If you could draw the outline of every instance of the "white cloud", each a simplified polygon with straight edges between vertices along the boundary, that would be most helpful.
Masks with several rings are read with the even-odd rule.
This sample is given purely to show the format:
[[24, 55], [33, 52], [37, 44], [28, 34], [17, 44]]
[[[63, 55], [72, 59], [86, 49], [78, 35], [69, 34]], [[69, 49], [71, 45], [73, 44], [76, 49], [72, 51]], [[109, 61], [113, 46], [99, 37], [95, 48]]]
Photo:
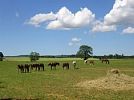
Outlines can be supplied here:
[[134, 28], [130, 27], [127, 28], [123, 30], [123, 34], [134, 34]]
[[73, 39], [72, 37], [72, 42], [80, 42], [82, 40], [80, 38], [74, 37]]
[[30, 19], [27, 23], [35, 26], [40, 26], [40, 24], [45, 22], [48, 21], [49, 21], [49, 22], [46, 28], [49, 29], [67, 29], [76, 28], [80, 28], [84, 26], [86, 26], [92, 23], [95, 18], [95, 15], [87, 8], [81, 8], [80, 11], [75, 12], [77, 13], [72, 13], [70, 10], [65, 7], [62, 7], [58, 12], [54, 14], [55, 13], [50, 12], [52, 13], [44, 14], [37, 14]]
[[97, 21], [93, 24], [92, 31], [95, 32], [105, 32], [112, 31], [116, 31], [117, 26], [118, 27], [123, 27], [121, 26], [127, 27], [125, 26], [130, 26], [134, 25], [134, 4], [133, 0], [115, 0], [115, 2], [112, 9], [111, 9], [109, 13], [104, 16], [104, 18], [103, 22]]
[[133, 14], [134, 10], [134, 1], [132, 0], [115, 0], [115, 4], [113, 6], [112, 10], [107, 14], [106, 15], [104, 18], [104, 23], [108, 25], [116, 25], [114, 24], [119, 25], [129, 25], [134, 24], [134, 12]]
[[31, 18], [30, 19], [27, 23], [28, 24], [29, 24], [33, 25], [37, 27], [40, 26], [41, 23], [48, 21], [55, 20], [56, 19], [56, 15], [55, 14], [54, 15], [52, 11], [51, 13], [45, 14], [37, 14]]
[[71, 39], [71, 42], [69, 42], [69, 46], [80, 45], [80, 43], [81, 39], [76, 37], [75, 37]]
[[92, 31], [93, 32], [103, 32], [116, 31], [116, 26], [114, 25], [106, 25], [102, 22], [98, 21], [96, 21], [93, 26]]
[[92, 12], [86, 8], [84, 8], [79, 11], [75, 13], [73, 13], [66, 8], [67, 7], [62, 7], [57, 14], [57, 21], [59, 21], [62, 25], [62, 27], [67, 28], [78, 28], [88, 25], [94, 20], [95, 16], [96, 15], [92, 14]]
[[49, 29], [63, 29], [64, 28], [61, 22], [57, 20], [50, 22], [47, 26], [46, 28]]
[[[95, 14], [91, 12], [88, 8], [82, 8], [78, 11], [74, 13], [65, 7], [62, 7], [58, 12], [54, 13], [53, 12], [49, 13], [41, 14], [37, 14], [30, 19], [27, 23], [35, 26], [39, 26], [43, 24], [41, 23], [46, 23], [46, 29], [52, 29], [56, 30], [58, 29], [65, 30], [69, 30], [74, 28], [78, 28], [87, 27], [87, 26], [92, 29], [92, 32], [103, 32], [116, 31], [119, 26], [121, 28], [122, 26], [125, 27], [129, 26], [132, 27], [134, 26], [134, 1], [132, 0], [115, 0], [115, 2], [112, 9], [105, 15], [102, 21], [96, 20], [95, 18]], [[124, 28], [123, 33], [133, 33], [131, 32], [124, 32], [127, 30], [125, 29]]]

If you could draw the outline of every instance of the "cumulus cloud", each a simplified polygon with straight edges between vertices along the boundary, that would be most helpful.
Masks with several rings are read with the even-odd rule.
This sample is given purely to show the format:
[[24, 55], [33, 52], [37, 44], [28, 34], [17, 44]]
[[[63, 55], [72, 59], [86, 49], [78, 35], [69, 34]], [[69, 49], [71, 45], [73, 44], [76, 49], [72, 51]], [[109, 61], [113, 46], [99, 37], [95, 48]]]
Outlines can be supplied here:
[[116, 31], [116, 26], [114, 25], [107, 25], [104, 23], [100, 21], [96, 21], [93, 26], [92, 31], [93, 32], [103, 32]]
[[[128, 29], [131, 30], [130, 27], [131, 27], [132, 28], [134, 25], [134, 1], [132, 0], [115, 0], [115, 2], [112, 9], [104, 16], [103, 20], [100, 21], [100, 20], [95, 19], [95, 15], [92, 11], [85, 7], [86, 8], [81, 8], [79, 11], [75, 12], [70, 11], [68, 8], [64, 7], [61, 8], [56, 12], [47, 13], [37, 14], [35, 16], [31, 17], [27, 23], [28, 24], [35, 25], [33, 26], [39, 27], [40, 25], [44, 25], [41, 23], [46, 23], [46, 29], [56, 30], [58, 29], [65, 30], [69, 30], [74, 28], [78, 28], [87, 27], [87, 26], [92, 29], [92, 32], [103, 32], [116, 31], [118, 27], [126, 27], [131, 26], [128, 28], [126, 29], [123, 30], [123, 33], [127, 33], [132, 33], [132, 31], [130, 32], [130, 31], [128, 32]], [[127, 32], [126, 31], [127, 29]]]
[[89, 25], [95, 18], [95, 15], [87, 8], [82, 8], [78, 11], [76, 13], [72, 13], [70, 10], [65, 7], [62, 7], [58, 12], [54, 14], [53, 12], [46, 14], [37, 14], [31, 18], [28, 22], [28, 24], [30, 24], [36, 26], [40, 26], [40, 24], [45, 22], [48, 21], [49, 21], [49, 22], [46, 28], [49, 29], [65, 29], [78, 28]]
[[95, 16], [88, 8], [81, 8], [81, 10], [75, 13], [73, 13], [66, 8], [67, 7], [62, 7], [58, 12], [56, 15], [57, 15], [57, 20], [50, 22], [47, 27], [49, 29], [57, 29], [55, 28], [60, 29], [62, 28], [67, 29], [74, 28], [78, 28], [88, 25], [94, 20]]
[[134, 1], [132, 0], [115, 0], [115, 4], [113, 6], [112, 10], [107, 14], [106, 15], [104, 18], [104, 23], [108, 25], [116, 25], [114, 24], [119, 25], [123, 25], [121, 24], [129, 25], [127, 24], [131, 25], [129, 24], [134, 24], [134, 12], [133, 14], [134, 10]]
[[115, 0], [115, 2], [112, 9], [111, 9], [109, 13], [104, 16], [104, 20], [102, 22], [98, 22], [93, 25], [93, 27], [92, 31], [97, 32], [104, 32], [111, 31], [115, 31], [117, 27], [125, 26], [123, 27], [129, 26], [133, 26], [134, 24], [134, 4], [133, 0]]
[[41, 23], [48, 21], [55, 20], [56, 19], [56, 15], [55, 14], [54, 15], [52, 11], [51, 13], [45, 14], [36, 14], [35, 16], [31, 17], [29, 21], [28, 20], [27, 24], [34, 25], [36, 27], [40, 26]]
[[69, 46], [77, 45], [81, 45], [80, 44], [81, 39], [76, 37], [75, 37], [71, 39], [71, 42], [69, 42]]
[[134, 34], [134, 28], [133, 27], [129, 27], [123, 30], [123, 34]]

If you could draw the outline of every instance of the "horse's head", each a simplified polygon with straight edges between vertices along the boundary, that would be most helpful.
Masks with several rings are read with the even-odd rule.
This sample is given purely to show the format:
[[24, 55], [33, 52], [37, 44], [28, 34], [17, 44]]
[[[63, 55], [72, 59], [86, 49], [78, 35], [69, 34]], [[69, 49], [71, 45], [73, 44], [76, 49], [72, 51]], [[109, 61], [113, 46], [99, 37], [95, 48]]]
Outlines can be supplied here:
[[60, 64], [61, 63], [57, 63], [55, 64], [59, 66]]
[[51, 63], [49, 63], [48, 66], [51, 66]]

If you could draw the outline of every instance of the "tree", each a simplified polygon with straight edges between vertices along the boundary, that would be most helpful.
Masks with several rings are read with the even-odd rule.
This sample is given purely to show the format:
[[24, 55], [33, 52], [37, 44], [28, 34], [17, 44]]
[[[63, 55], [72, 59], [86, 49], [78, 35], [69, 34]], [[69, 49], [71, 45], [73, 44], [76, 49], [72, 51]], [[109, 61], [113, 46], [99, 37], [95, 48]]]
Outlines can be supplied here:
[[3, 58], [4, 56], [2, 52], [0, 52], [0, 61], [3, 61]]
[[79, 57], [83, 58], [85, 60], [89, 58], [91, 55], [92, 57], [93, 51], [92, 47], [85, 45], [81, 45], [79, 49], [79, 50], [76, 55]]
[[36, 52], [31, 52], [30, 55], [30, 59], [31, 61], [35, 61], [39, 60], [40, 54]]

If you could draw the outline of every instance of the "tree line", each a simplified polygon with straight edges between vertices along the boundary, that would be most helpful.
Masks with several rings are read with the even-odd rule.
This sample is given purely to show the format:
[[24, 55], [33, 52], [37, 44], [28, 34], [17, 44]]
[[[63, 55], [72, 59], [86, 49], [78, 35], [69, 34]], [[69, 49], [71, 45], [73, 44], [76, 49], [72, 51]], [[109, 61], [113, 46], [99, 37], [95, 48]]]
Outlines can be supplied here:
[[[37, 52], [32, 52], [28, 55], [20, 55], [16, 57], [29, 57], [31, 62], [39, 60], [39, 58], [80, 58], [84, 60], [88, 59], [90, 57], [95, 58], [99, 58], [97, 59], [101, 58], [114, 59], [122, 59], [127, 58], [125, 59], [130, 58], [134, 58], [134, 55], [130, 56], [126, 56], [123, 54], [112, 54], [100, 56], [94, 56], [93, 53], [93, 48], [91, 46], [85, 45], [81, 45], [79, 48], [79, 49], [76, 54], [68, 55], [52, 55], [42, 56]], [[1, 51], [0, 53], [0, 61], [3, 61], [4, 57], [3, 53]]]

